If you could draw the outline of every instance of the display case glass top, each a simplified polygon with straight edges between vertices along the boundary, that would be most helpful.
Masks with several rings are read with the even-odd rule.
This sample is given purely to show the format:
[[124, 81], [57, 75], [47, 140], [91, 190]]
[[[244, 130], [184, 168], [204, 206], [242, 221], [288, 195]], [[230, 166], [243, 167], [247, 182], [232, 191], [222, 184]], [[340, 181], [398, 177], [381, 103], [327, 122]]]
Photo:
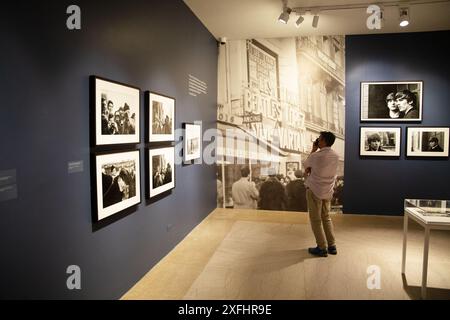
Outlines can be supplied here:
[[405, 199], [404, 208], [419, 214], [423, 216], [438, 217], [450, 217], [450, 200], [438, 200], [416, 199]]

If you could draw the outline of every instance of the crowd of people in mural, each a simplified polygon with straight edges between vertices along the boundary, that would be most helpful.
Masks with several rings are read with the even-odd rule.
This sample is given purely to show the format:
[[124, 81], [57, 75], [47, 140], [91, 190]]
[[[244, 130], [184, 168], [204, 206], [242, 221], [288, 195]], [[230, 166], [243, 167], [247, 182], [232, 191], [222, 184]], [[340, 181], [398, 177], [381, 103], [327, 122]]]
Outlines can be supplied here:
[[[307, 212], [306, 191], [304, 175], [302, 170], [291, 171], [286, 175], [276, 173], [275, 170], [269, 170], [268, 176], [252, 177], [252, 181], [250, 181], [250, 171], [248, 167], [241, 168], [241, 178], [233, 183], [231, 193], [228, 199], [225, 199], [225, 207], [256, 209], [267, 210], [290, 211], [298, 211]], [[343, 177], [338, 177], [335, 184], [332, 205], [338, 208], [342, 203]], [[218, 207], [224, 207], [223, 188], [222, 180], [217, 180]]]

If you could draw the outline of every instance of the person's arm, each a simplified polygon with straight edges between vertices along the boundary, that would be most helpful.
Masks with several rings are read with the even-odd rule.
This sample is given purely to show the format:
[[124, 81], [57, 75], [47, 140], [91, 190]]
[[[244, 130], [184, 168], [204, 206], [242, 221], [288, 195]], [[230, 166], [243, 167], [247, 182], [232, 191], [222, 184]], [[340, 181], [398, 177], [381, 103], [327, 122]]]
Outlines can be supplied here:
[[307, 159], [303, 162], [303, 165], [305, 169], [305, 175], [309, 175], [311, 174], [311, 170], [313, 157], [312, 156], [319, 148], [318, 149], [318, 144], [313, 144], [313, 146], [311, 150], [311, 152]]
[[256, 187], [254, 182], [251, 182], [251, 198], [255, 200], [258, 200], [259, 196], [259, 192]]

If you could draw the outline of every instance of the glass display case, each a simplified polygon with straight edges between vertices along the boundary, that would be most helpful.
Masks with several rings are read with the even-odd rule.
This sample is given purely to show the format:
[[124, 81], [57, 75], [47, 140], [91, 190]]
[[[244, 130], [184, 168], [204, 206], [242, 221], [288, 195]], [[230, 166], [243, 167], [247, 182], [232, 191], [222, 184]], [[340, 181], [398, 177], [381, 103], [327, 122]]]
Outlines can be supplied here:
[[407, 209], [415, 213], [425, 216], [450, 217], [450, 200], [437, 200], [415, 199], [406, 199], [404, 205], [405, 209]]

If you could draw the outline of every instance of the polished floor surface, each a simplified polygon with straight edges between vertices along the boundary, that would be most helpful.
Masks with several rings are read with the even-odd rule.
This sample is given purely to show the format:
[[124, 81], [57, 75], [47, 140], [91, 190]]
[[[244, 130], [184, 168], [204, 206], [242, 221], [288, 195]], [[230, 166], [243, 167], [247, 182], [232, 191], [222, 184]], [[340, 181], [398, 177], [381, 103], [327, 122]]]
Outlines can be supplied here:
[[[348, 215], [333, 215], [339, 255], [323, 258], [314, 257], [308, 254], [307, 248], [315, 244], [306, 213], [264, 211], [229, 209], [216, 209], [202, 222], [176, 247], [138, 282], [122, 299], [283, 299], [420, 299], [420, 292], [423, 248], [423, 229], [411, 221], [408, 237], [406, 276], [401, 275], [402, 238], [403, 217]], [[450, 299], [450, 231], [431, 231], [428, 282], [428, 299]]]

